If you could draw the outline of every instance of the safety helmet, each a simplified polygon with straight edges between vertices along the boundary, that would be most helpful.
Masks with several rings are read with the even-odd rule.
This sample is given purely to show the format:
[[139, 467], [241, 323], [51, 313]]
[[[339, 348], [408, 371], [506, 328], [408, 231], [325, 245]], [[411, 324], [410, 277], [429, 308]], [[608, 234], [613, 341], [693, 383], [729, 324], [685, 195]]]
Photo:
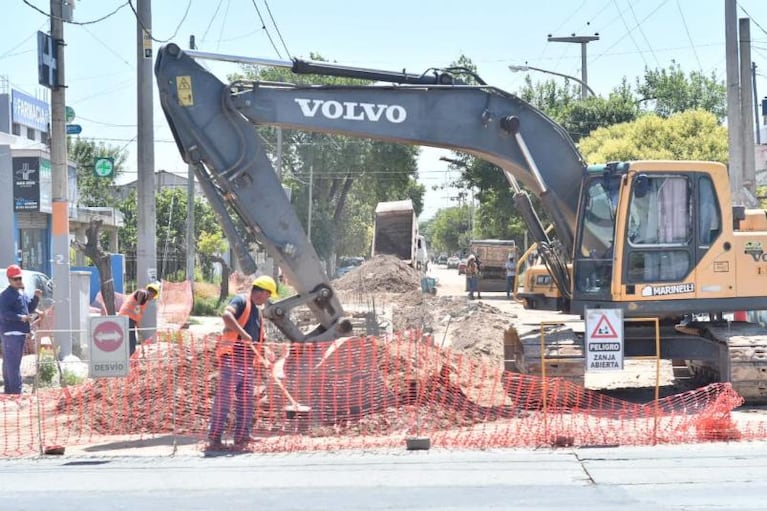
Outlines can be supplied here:
[[19, 266], [14, 264], [9, 266], [8, 267], [6, 271], [6, 275], [8, 279], [12, 278], [17, 277], [22, 275], [22, 270]]
[[160, 293], [160, 284], [156, 282], [152, 282], [145, 287], [147, 288], [145, 289], [154, 291], [157, 296], [159, 297]]
[[273, 278], [265, 275], [263, 275], [256, 278], [253, 282], [252, 287], [257, 287], [264, 290], [269, 291], [271, 297], [277, 297], [277, 286]]

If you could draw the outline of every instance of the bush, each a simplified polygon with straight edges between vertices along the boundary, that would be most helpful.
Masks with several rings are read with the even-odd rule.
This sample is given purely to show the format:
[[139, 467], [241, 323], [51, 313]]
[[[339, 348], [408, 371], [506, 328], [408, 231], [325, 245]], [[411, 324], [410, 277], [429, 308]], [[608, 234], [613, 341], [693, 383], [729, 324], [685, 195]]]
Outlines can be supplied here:
[[54, 379], [58, 371], [57, 365], [54, 352], [50, 349], [46, 348], [42, 348], [40, 352], [39, 359], [38, 377], [41, 385], [46, 386], [52, 386], [54, 382]]
[[192, 312], [192, 316], [220, 316], [228, 302], [228, 300], [226, 300], [219, 305], [217, 297], [206, 297], [196, 296], [194, 300], [194, 304]]

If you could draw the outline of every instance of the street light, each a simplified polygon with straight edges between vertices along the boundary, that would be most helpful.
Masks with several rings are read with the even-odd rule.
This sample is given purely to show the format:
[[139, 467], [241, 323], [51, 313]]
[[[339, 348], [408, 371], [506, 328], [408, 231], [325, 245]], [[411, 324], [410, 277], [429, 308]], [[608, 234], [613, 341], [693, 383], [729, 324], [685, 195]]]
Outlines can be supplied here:
[[572, 80], [578, 83], [589, 92], [592, 96], [596, 96], [595, 92], [582, 80], [572, 76], [544, 69], [526, 65], [508, 65], [509, 71], [516, 72], [536, 71], [540, 72], [554, 75], [566, 78], [567, 79]]

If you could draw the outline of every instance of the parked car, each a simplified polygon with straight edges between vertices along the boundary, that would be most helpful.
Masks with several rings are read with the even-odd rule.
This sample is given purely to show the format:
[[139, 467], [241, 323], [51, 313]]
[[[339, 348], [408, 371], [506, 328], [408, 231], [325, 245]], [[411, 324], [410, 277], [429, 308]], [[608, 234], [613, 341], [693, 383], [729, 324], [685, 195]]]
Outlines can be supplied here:
[[450, 256], [452, 257], [447, 258], [446, 263], [448, 269], [457, 269], [460, 263], [460, 259], [459, 258], [455, 256]]
[[360, 266], [364, 261], [364, 257], [360, 257], [356, 256], [355, 257], [341, 256], [338, 260], [338, 264], [335, 275], [335, 278], [339, 278], [355, 268]]
[[438, 264], [443, 265], [447, 264], [448, 258], [446, 254], [440, 254], [437, 259], [436, 262]]
[[[40, 309], [45, 310], [51, 306], [54, 302], [53, 297], [53, 281], [45, 274], [40, 272], [27, 270], [22, 269], [22, 280], [24, 287], [24, 293], [32, 298], [36, 289], [41, 289], [43, 294], [39, 304]], [[5, 276], [6, 272], [6, 268], [0, 268], [0, 275]]]
[[465, 274], [466, 270], [467, 263], [467, 259], [465, 258], [461, 259], [457, 267], [459, 276], [460, 275]]

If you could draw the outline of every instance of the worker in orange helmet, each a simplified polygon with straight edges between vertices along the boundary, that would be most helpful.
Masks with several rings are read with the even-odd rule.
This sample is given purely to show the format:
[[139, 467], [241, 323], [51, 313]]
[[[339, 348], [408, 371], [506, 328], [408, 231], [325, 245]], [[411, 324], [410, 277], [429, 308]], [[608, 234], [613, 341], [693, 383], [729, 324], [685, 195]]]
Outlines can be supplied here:
[[137, 342], [136, 329], [140, 327], [143, 316], [149, 303], [160, 295], [160, 287], [159, 283], [154, 282], [147, 285], [145, 289], [140, 289], [129, 295], [119, 310], [118, 314], [129, 318], [129, 351], [131, 356], [136, 351]]
[[217, 343], [216, 352], [219, 368], [219, 378], [217, 391], [212, 407], [208, 438], [209, 442], [208, 449], [215, 450], [223, 447], [222, 436], [233, 398], [236, 399], [236, 419], [234, 427], [234, 448], [245, 448], [250, 440], [250, 433], [254, 415], [255, 361], [267, 366], [270, 364], [264, 355], [264, 320], [259, 308], [267, 303], [270, 298], [277, 296], [277, 284], [270, 276], [259, 276], [253, 282], [249, 293], [236, 295], [227, 306], [222, 316], [224, 323], [224, 330]]

